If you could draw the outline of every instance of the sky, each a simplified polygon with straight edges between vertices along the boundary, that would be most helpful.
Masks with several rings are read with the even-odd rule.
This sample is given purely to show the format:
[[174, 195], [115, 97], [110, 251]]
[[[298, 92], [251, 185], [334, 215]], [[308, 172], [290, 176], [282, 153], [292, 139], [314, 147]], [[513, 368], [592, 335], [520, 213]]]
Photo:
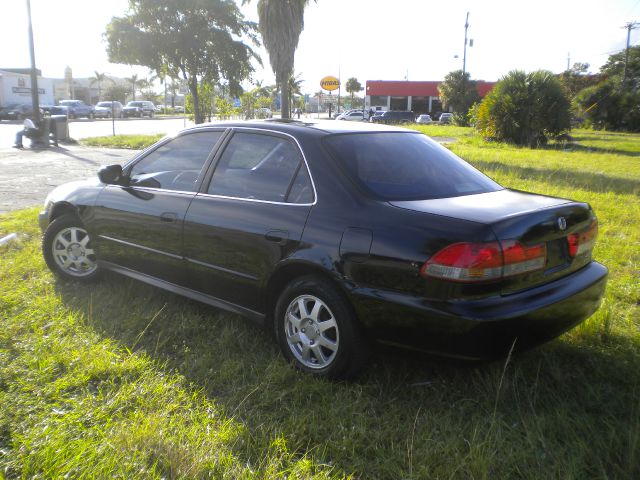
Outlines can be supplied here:
[[[364, 87], [366, 80], [442, 80], [448, 72], [462, 68], [466, 15], [469, 11], [468, 38], [473, 39], [473, 47], [467, 47], [466, 69], [473, 79], [495, 81], [513, 69], [529, 71], [545, 69], [558, 73], [574, 62], [589, 63], [591, 72], [597, 72], [610, 55], [625, 48], [627, 39], [626, 24], [640, 19], [640, 0], [539, 0], [527, 2], [515, 0], [319, 0], [310, 3], [305, 12], [305, 26], [296, 52], [295, 71], [303, 80], [302, 89], [306, 94], [319, 91], [321, 78], [328, 75], [339, 77], [344, 85], [349, 77], [356, 77]], [[36, 64], [46, 78], [63, 78], [66, 65], [71, 67], [75, 78], [91, 77], [95, 71], [113, 76], [128, 77], [135, 73], [145, 78], [149, 72], [146, 68], [108, 63], [104, 35], [105, 27], [112, 17], [125, 15], [128, 7], [128, 0], [31, 0]], [[0, 68], [26, 68], [30, 67], [26, 6], [26, 0], [0, 0], [0, 15], [4, 19], [0, 34]], [[264, 66], [256, 64], [253, 79], [271, 85], [274, 81], [266, 50], [258, 48]], [[256, 0], [242, 7], [246, 19], [257, 21]], [[640, 27], [631, 32], [631, 46], [640, 43]]]

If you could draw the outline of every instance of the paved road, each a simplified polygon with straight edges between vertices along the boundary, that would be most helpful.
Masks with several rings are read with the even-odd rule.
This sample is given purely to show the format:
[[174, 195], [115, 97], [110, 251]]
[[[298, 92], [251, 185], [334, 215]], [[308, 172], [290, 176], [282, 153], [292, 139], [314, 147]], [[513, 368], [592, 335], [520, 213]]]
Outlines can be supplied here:
[[136, 151], [130, 150], [100, 149], [92, 149], [75, 145], [62, 146], [45, 150], [18, 150], [10, 148], [0, 148], [0, 213], [5, 213], [13, 210], [42, 205], [48, 193], [57, 186], [70, 181], [88, 178], [96, 175], [97, 170], [103, 165], [122, 163], [135, 155]]
[[[102, 149], [88, 148], [73, 144], [41, 150], [17, 150], [12, 148], [16, 132], [21, 129], [21, 122], [1, 122], [0, 127], [0, 213], [29, 207], [42, 205], [47, 194], [56, 186], [74, 180], [88, 178], [95, 175], [100, 166], [117, 163], [122, 163], [131, 158], [137, 152], [130, 150]], [[192, 124], [179, 117], [178, 119], [128, 120], [116, 120], [115, 127], [117, 134], [137, 134], [172, 133]], [[75, 139], [112, 134], [112, 124], [110, 120], [77, 120], [69, 123], [70, 136]]]
[[[78, 140], [84, 138], [96, 136], [108, 136], [113, 134], [113, 126], [116, 134], [142, 134], [171, 133], [192, 125], [193, 123], [183, 118], [171, 118], [163, 119], [157, 118], [155, 119], [123, 119], [113, 122], [109, 119], [93, 120], [82, 119], [74, 120], [69, 123], [69, 131], [71, 138]], [[2, 121], [0, 124], [0, 149], [6, 147], [10, 147], [14, 142], [16, 132], [22, 128], [22, 122], [12, 122]]]

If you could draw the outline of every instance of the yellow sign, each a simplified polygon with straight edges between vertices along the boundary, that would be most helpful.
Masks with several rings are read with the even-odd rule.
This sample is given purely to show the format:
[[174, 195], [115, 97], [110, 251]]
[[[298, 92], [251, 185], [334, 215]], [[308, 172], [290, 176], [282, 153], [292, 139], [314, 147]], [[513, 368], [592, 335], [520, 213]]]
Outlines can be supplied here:
[[332, 91], [337, 90], [340, 86], [340, 82], [338, 78], [331, 76], [325, 76], [320, 82], [321, 87], [326, 90], [328, 91]]

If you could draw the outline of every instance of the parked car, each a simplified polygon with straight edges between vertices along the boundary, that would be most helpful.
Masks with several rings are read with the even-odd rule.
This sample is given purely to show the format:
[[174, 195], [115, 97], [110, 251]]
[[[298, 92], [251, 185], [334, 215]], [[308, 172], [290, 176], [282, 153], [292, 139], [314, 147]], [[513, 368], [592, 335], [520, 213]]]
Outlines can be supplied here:
[[380, 116], [376, 115], [372, 118], [372, 123], [395, 124], [404, 124], [411, 123], [415, 122], [415, 113], [411, 111], [403, 111], [392, 110], [383, 112]]
[[56, 115], [65, 115], [69, 118], [69, 107], [61, 105], [57, 105], [52, 107], [51, 106], [50, 114], [51, 116]]
[[[174, 107], [174, 112], [177, 113], [185, 113], [185, 111], [184, 106], [178, 105]], [[268, 110], [267, 108], [266, 110]], [[270, 116], [269, 118], [271, 118]]]
[[256, 114], [257, 118], [262, 119], [269, 119], [273, 117], [273, 114], [270, 108], [262, 107], [257, 109]]
[[369, 118], [369, 122], [375, 123], [377, 122], [373, 119], [381, 116], [386, 112], [382, 110], [376, 110]]
[[15, 103], [1, 109], [0, 110], [0, 120], [22, 120], [33, 115], [33, 110], [32, 105], [28, 104], [19, 104]]
[[124, 117], [139, 117], [148, 116], [151, 118], [153, 118], [155, 114], [155, 107], [153, 103], [149, 101], [130, 101], [123, 109], [123, 113]]
[[96, 179], [59, 186], [49, 194], [38, 220], [44, 233], [43, 252], [48, 267], [63, 279], [91, 281], [106, 269], [251, 318], [273, 331], [284, 356], [302, 371], [329, 377], [352, 376], [366, 364], [369, 340], [467, 358], [499, 358], [553, 338], [588, 318], [600, 306], [608, 270], [591, 258], [598, 228], [595, 214], [587, 203], [506, 189], [420, 132], [376, 124], [310, 121], [218, 122], [194, 127], [160, 141], [125, 164], [102, 167]]
[[94, 109], [92, 105], [88, 105], [81, 100], [63, 100], [59, 102], [59, 105], [64, 106], [68, 108], [68, 114], [69, 118], [76, 118], [85, 117], [89, 119], [94, 118]]
[[446, 113], [442, 113], [439, 118], [439, 122], [442, 124], [451, 124], [453, 119], [453, 115], [452, 113], [444, 112]]
[[111, 118], [113, 115], [116, 118], [123, 118], [123, 105], [118, 101], [101, 101], [96, 104], [94, 113], [96, 118]]
[[420, 114], [416, 119], [416, 123], [421, 124], [431, 124], [433, 121], [430, 115], [426, 114]]
[[346, 112], [337, 116], [335, 120], [354, 121], [364, 121], [368, 115], [366, 114], [363, 115], [363, 110], [350, 110]]

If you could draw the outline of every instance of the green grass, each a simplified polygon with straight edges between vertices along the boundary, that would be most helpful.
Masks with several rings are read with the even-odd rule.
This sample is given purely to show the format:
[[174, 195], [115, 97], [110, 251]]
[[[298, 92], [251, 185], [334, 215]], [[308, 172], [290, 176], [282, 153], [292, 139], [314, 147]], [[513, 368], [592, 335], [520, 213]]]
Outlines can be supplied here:
[[164, 134], [156, 134], [154, 135], [121, 135], [97, 137], [91, 137], [80, 140], [82, 144], [95, 147], [121, 148], [126, 149], [143, 149], [153, 144], [165, 136]]
[[243, 319], [114, 275], [93, 286], [80, 286], [55, 280], [41, 259], [35, 209], [0, 216], [0, 236], [20, 231], [20, 241], [0, 247], [0, 446], [0, 478], [218, 478], [241, 479], [309, 478], [406, 479], [588, 478], [617, 479], [640, 478], [640, 201], [638, 197], [640, 136], [574, 131], [577, 143], [535, 151], [484, 142], [465, 129], [449, 147], [506, 186], [590, 202], [599, 216], [600, 234], [594, 257], [611, 268], [605, 304], [590, 320], [555, 341], [504, 363], [467, 365], [379, 350], [361, 379], [352, 383], [333, 383], [297, 373], [289, 367], [261, 330]]

